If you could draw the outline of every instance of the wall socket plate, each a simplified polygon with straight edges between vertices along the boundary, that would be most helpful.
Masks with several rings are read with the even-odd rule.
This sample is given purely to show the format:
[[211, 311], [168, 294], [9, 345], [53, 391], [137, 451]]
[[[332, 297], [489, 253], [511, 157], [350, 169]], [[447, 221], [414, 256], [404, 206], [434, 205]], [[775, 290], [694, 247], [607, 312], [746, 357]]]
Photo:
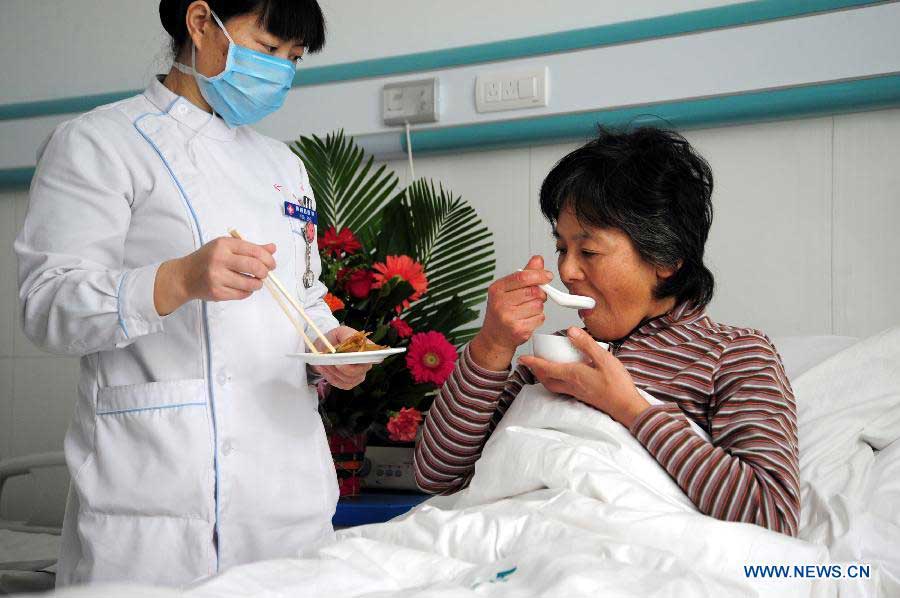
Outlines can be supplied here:
[[476, 111], [480, 113], [547, 106], [549, 98], [549, 71], [547, 67], [521, 71], [495, 72], [478, 75], [476, 79], [475, 92]]
[[383, 87], [383, 120], [386, 125], [395, 125], [435, 122], [439, 121], [439, 81], [437, 77], [426, 79], [388, 84]]

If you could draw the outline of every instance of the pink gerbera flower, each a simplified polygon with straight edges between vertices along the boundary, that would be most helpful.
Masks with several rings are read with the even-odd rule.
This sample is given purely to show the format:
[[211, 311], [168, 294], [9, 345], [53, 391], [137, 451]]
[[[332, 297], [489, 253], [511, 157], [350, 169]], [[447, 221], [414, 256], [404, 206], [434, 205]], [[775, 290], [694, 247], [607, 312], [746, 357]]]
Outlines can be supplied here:
[[432, 331], [413, 335], [406, 356], [406, 363], [416, 383], [432, 383], [438, 386], [442, 385], [453, 371], [457, 356], [456, 348], [439, 332]]

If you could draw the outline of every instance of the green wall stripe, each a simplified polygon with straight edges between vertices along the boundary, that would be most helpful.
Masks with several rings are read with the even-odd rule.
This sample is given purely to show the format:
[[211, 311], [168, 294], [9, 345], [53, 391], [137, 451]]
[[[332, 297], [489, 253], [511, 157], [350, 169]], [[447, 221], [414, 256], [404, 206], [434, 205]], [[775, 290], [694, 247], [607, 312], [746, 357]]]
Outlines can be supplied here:
[[29, 186], [35, 170], [35, 167], [23, 167], [21, 168], [13, 168], [0, 170], [0, 190], [20, 188], [26, 188]]
[[[484, 149], [589, 137], [593, 135], [598, 125], [619, 126], [642, 124], [654, 124], [682, 129], [711, 127], [871, 110], [900, 105], [900, 73], [879, 77], [698, 99], [683, 100], [631, 107], [529, 118], [413, 131], [410, 135], [414, 153]], [[401, 134], [401, 147], [406, 151], [406, 138]]]
[[371, 77], [377, 77], [506, 60], [620, 44], [656, 38], [745, 25], [812, 14], [885, 3], [885, 1], [859, 0], [755, 0], [748, 2], [600, 26], [455, 48], [313, 68], [299, 71], [293, 86], [306, 86]]
[[87, 112], [99, 106], [111, 103], [128, 98], [143, 92], [143, 89], [120, 92], [116, 92], [75, 97], [0, 105], [0, 121], [49, 116], [64, 114]]
[[[742, 93], [726, 96], [676, 101], [630, 107], [569, 114], [542, 116], [515, 120], [411, 131], [411, 138], [415, 154], [457, 150], [482, 150], [589, 137], [593, 135], [598, 125], [670, 124], [677, 129], [701, 128], [853, 112], [900, 106], [900, 73], [877, 77], [780, 89]], [[0, 169], [0, 189], [27, 187], [35, 168]], [[396, 135], [405, 153], [406, 149], [405, 135], [391, 132], [384, 135]]]
[[[294, 80], [294, 86], [310, 86], [336, 82], [417, 72], [598, 47], [708, 30], [747, 25], [755, 23], [890, 2], [895, 0], [755, 0], [748, 2], [607, 25], [509, 40], [347, 63], [301, 69]], [[126, 91], [58, 99], [0, 105], [0, 121], [82, 112], [135, 95], [143, 90]]]

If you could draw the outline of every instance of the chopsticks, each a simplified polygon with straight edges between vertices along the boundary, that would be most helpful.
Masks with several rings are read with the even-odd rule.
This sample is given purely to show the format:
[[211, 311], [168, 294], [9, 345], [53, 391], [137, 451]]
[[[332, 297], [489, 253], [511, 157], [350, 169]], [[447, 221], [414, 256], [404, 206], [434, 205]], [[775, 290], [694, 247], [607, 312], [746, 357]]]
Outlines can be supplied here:
[[302, 324], [291, 312], [290, 306], [286, 302], [271, 282], [266, 279], [264, 284], [287, 317], [308, 346], [312, 353], [319, 354], [319, 352], [313, 343], [306, 334]]
[[[262, 282], [273, 296], [281, 308], [300, 334], [312, 352], [316, 354], [320, 353], [306, 333], [303, 327], [290, 311], [289, 307], [284, 302], [285, 298], [316, 333], [330, 353], [335, 353], [336, 349], [330, 342], [293, 296], [289, 293], [273, 271]], [[244, 239], [236, 229], [229, 229], [229, 234], [236, 239]]]

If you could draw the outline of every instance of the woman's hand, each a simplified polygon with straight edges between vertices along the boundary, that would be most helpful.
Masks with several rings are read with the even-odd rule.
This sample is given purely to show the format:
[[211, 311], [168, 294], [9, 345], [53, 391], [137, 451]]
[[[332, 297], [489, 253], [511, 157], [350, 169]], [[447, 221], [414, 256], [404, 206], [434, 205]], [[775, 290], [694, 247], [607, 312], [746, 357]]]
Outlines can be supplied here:
[[154, 289], [154, 301], [157, 311], [161, 316], [168, 315], [190, 300], [219, 301], [240, 300], [248, 298], [252, 293], [262, 288], [263, 281], [276, 266], [273, 256], [276, 250], [275, 244], [259, 245], [225, 236], [209, 242], [196, 251], [184, 257], [165, 262], [158, 268]]
[[[372, 368], [372, 364], [347, 364], [349, 365], [314, 366], [314, 370], [321, 374], [331, 386], [345, 390], [349, 390], [361, 384], [365, 379], [367, 373]], [[344, 326], [340, 326], [325, 334], [331, 344], [336, 346], [357, 332], [354, 328]], [[320, 352], [328, 352], [321, 338], [317, 338], [314, 344]]]
[[523, 271], [513, 273], [496, 281], [489, 287], [487, 306], [484, 323], [481, 330], [470, 344], [470, 353], [473, 360], [480, 366], [490, 370], [501, 371], [508, 368], [517, 348], [529, 340], [535, 330], [543, 324], [545, 319], [543, 309], [547, 296], [537, 285], [550, 283], [553, 277], [552, 273], [544, 269], [543, 257], [533, 255]]
[[529, 368], [539, 382], [552, 392], [571, 396], [582, 402], [606, 413], [624, 426], [630, 428], [636, 417], [651, 406], [640, 394], [627, 370], [617, 358], [596, 344], [589, 334], [578, 328], [573, 327], [568, 330], [568, 335], [574, 346], [590, 358], [591, 363], [571, 363], [559, 364], [532, 356], [524, 356], [518, 361]]

